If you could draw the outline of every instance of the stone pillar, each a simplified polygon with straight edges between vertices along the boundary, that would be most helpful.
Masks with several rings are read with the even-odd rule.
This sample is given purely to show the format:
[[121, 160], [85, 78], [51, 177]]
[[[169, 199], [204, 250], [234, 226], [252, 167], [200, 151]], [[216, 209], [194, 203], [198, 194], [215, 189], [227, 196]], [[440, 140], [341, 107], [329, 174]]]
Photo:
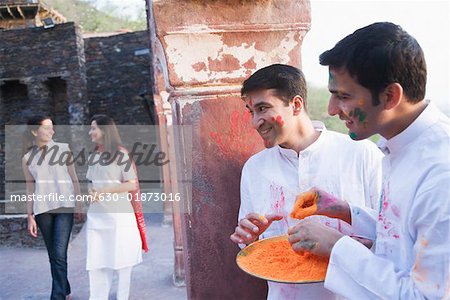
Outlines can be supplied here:
[[228, 239], [236, 226], [239, 203], [239, 190], [240, 174], [243, 164], [250, 156], [263, 148], [262, 141], [250, 125], [250, 118], [240, 97], [241, 82], [259, 68], [275, 63], [283, 63], [301, 67], [301, 43], [310, 25], [310, 4], [308, 0], [260, 0], [256, 1], [236, 0], [219, 1], [193, 0], [180, 1], [172, 0], [162, 0], [149, 2], [150, 16], [150, 30], [153, 35], [153, 44], [155, 79], [155, 96], [156, 108], [170, 105], [171, 111], [165, 114], [165, 125], [192, 125], [192, 153], [185, 148], [186, 142], [184, 135], [178, 135], [167, 132], [166, 151], [181, 153], [184, 161], [172, 161], [168, 171], [172, 191], [184, 188], [174, 183], [179, 182], [186, 160], [192, 159], [192, 189], [184, 189], [180, 216], [187, 290], [189, 299], [265, 299], [267, 290], [265, 282], [246, 275], [236, 266], [235, 257], [239, 249]]

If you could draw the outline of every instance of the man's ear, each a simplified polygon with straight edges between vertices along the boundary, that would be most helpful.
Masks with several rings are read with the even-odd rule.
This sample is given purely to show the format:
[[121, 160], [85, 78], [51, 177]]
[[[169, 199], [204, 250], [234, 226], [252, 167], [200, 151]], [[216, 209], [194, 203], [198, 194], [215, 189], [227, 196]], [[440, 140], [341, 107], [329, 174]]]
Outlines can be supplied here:
[[293, 109], [293, 114], [296, 115], [300, 114], [301, 111], [304, 107], [304, 102], [303, 98], [298, 95], [296, 95], [291, 101]]
[[396, 107], [400, 104], [403, 97], [403, 90], [402, 86], [398, 83], [393, 83], [389, 85], [388, 85], [381, 94], [381, 97], [380, 97], [385, 109], [388, 110], [394, 109]]

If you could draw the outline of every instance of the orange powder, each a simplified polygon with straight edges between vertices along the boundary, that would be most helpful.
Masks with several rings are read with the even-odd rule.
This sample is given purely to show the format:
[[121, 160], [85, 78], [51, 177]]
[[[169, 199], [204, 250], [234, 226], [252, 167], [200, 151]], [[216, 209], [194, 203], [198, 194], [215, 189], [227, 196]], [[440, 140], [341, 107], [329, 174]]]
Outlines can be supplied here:
[[250, 273], [256, 274], [269, 280], [295, 282], [302, 281], [320, 281], [325, 279], [326, 272], [328, 264], [328, 258], [317, 256], [307, 252], [303, 254], [299, 254], [292, 250], [292, 248], [286, 237], [285, 238], [272, 240], [264, 240], [260, 242], [258, 246], [248, 251], [247, 255], [242, 255], [238, 257], [238, 263], [240, 267]]
[[295, 202], [294, 207], [290, 215], [292, 219], [293, 218], [298, 219], [303, 219], [309, 216], [314, 215], [317, 210], [317, 204], [318, 196], [316, 192], [306, 192], [299, 195], [298, 195]]
[[258, 215], [258, 219], [263, 222], [266, 220], [268, 219], [266, 217], [262, 215]]

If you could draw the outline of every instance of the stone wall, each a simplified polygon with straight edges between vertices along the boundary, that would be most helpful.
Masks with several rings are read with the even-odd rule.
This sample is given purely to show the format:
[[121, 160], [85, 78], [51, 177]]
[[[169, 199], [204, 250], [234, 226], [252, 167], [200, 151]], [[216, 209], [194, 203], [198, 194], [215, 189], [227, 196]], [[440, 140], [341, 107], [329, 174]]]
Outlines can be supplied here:
[[[87, 110], [86, 101], [86, 81], [84, 65], [84, 46], [80, 28], [73, 23], [66, 23], [47, 29], [43, 27], [0, 31], [0, 124], [5, 125], [25, 124], [32, 115], [50, 115], [57, 124], [84, 124]], [[1, 127], [0, 134], [0, 200], [4, 199], [4, 186], [5, 148], [4, 131]], [[17, 151], [21, 151], [21, 145], [16, 145]], [[77, 143], [66, 136], [68, 142]], [[3, 211], [3, 207], [0, 202], [0, 215]]]
[[[58, 124], [76, 124], [75, 120], [84, 122], [84, 111], [77, 112], [81, 118], [70, 120], [69, 106], [78, 107], [86, 102], [86, 81], [84, 73], [84, 47], [80, 29], [73, 23], [66, 23], [47, 29], [42, 27], [25, 29], [0, 31], [0, 86], [2, 93], [0, 93], [0, 106], [1, 110], [0, 119], [0, 124], [22, 124], [32, 115], [37, 113], [53, 115]], [[61, 80], [65, 81], [66, 85], [67, 96], [61, 99], [56, 98], [52, 95], [55, 91], [51, 86]], [[27, 91], [20, 93], [12, 87], [18, 84], [26, 85]]]
[[101, 113], [107, 114], [113, 118], [117, 124], [128, 125], [143, 124], [154, 124], [152, 93], [151, 54], [149, 48], [149, 39], [147, 31], [141, 31], [104, 37], [85, 38], [86, 70], [90, 115]]

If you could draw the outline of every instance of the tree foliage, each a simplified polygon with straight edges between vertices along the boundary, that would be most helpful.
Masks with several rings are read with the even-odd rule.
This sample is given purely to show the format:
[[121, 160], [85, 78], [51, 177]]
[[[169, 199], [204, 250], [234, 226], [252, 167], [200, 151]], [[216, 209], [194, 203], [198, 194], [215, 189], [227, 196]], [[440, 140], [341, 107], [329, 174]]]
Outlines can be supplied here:
[[101, 10], [95, 7], [92, 2], [80, 0], [44, 0], [43, 2], [48, 6], [56, 10], [67, 18], [68, 21], [72, 21], [82, 26], [84, 32], [109, 32], [121, 30], [129, 30], [133, 31], [144, 30], [146, 29], [146, 25], [145, 8], [139, 15], [139, 19], [134, 20], [119, 16], [120, 8], [111, 4]]

